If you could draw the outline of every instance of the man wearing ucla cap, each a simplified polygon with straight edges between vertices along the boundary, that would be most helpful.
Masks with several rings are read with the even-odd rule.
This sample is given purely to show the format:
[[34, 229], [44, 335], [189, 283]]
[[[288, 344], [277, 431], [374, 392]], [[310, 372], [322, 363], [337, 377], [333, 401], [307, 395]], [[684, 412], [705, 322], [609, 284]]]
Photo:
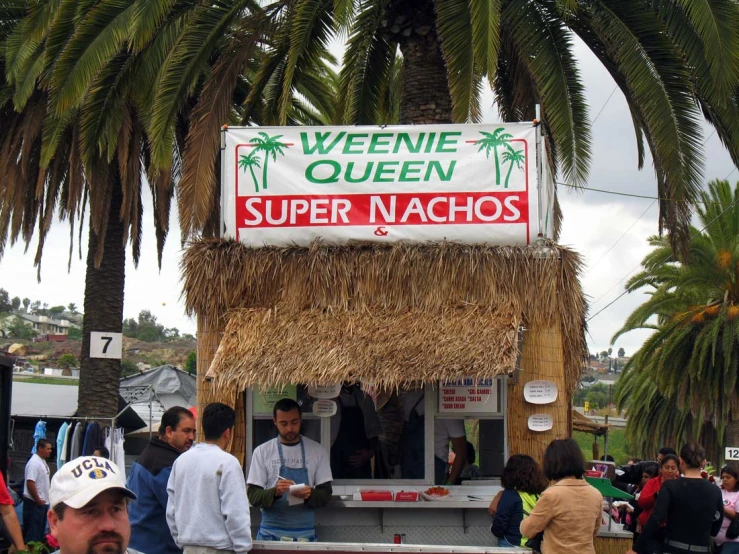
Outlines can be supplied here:
[[79, 457], [63, 465], [52, 479], [49, 495], [50, 507], [48, 517], [51, 533], [59, 543], [60, 549], [56, 554], [142, 554], [128, 548], [130, 537], [130, 526], [127, 509], [127, 500], [136, 498], [135, 494], [126, 488], [122, 473], [114, 463], [106, 459], [93, 456]]

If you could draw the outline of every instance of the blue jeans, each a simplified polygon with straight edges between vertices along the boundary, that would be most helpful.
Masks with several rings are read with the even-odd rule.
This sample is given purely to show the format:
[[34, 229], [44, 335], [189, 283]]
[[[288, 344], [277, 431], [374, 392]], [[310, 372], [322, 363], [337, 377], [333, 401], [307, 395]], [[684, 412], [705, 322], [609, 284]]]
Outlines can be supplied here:
[[23, 502], [23, 538], [26, 543], [33, 541], [43, 541], [45, 538], [45, 534], [47, 518], [48, 505], [40, 506], [33, 500], [24, 497]]
[[498, 547], [507, 548], [516, 548], [516, 546], [512, 544], [504, 537], [500, 538], [498, 538]]
[[721, 554], [739, 554], [739, 542], [726, 542], [721, 546], [720, 551]]

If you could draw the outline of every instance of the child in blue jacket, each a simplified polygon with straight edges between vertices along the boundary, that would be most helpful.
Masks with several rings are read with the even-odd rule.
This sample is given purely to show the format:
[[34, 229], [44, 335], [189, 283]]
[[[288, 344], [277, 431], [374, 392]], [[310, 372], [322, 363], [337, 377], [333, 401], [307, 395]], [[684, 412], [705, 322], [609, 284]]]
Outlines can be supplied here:
[[509, 459], [503, 471], [501, 482], [504, 489], [498, 503], [491, 528], [492, 533], [498, 538], [498, 547], [514, 547], [525, 546], [528, 538], [522, 537], [519, 527], [521, 522], [532, 510], [539, 496], [547, 488], [547, 482], [539, 465], [534, 459], [526, 455], [513, 455]]

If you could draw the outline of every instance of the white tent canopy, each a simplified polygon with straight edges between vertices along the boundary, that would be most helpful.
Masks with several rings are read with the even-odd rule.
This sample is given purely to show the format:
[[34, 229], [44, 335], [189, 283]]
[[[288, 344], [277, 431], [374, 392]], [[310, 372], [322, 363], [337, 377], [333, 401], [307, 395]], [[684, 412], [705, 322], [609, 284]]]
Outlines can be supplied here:
[[156, 434], [162, 416], [165, 410], [175, 406], [181, 406], [187, 408], [196, 405], [196, 377], [171, 365], [164, 365], [139, 374], [123, 378], [120, 383], [120, 393], [131, 405], [133, 409], [147, 425], [136, 432], [148, 435], [150, 427], [152, 432]]

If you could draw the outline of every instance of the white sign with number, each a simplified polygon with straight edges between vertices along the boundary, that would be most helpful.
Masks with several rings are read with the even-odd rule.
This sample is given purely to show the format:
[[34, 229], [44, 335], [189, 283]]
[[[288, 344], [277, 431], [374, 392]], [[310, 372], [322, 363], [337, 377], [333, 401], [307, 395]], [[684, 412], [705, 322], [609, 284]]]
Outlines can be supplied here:
[[122, 333], [104, 332], [96, 332], [92, 331], [90, 338], [90, 358], [97, 358], [118, 359], [122, 359]]
[[739, 447], [725, 447], [725, 461], [739, 461]]

